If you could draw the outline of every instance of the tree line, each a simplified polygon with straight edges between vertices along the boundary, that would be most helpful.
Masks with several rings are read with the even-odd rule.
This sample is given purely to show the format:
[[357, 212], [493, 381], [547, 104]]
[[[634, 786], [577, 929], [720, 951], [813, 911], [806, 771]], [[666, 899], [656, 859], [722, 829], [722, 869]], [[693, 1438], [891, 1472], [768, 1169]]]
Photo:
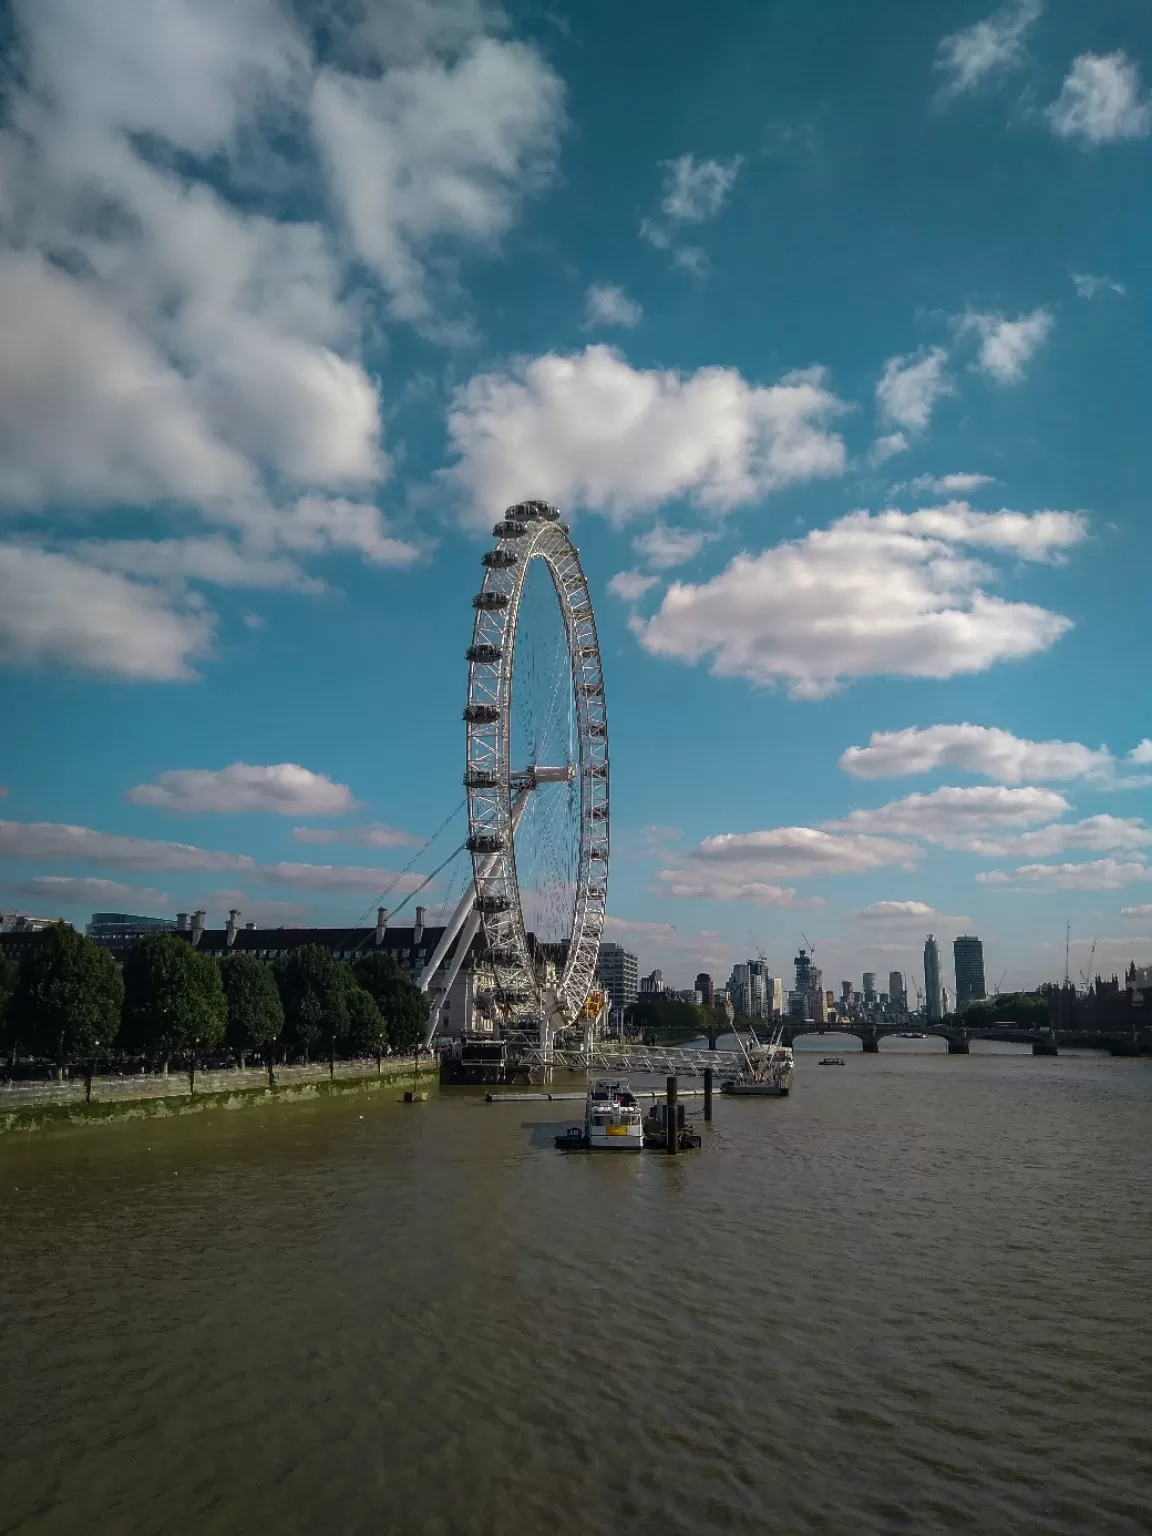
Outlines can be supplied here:
[[350, 966], [337, 962], [324, 946], [302, 945], [270, 964], [242, 951], [217, 960], [171, 932], [148, 935], [129, 953], [121, 970], [108, 950], [64, 924], [54, 924], [17, 964], [0, 956], [0, 1041], [13, 1063], [21, 1053], [53, 1062], [58, 1069], [119, 1057], [145, 1060], [167, 1068], [172, 1057], [201, 1057], [227, 1050], [244, 1066], [248, 1053], [259, 1052], [271, 1070], [276, 1059], [380, 1054], [387, 1047], [407, 1053], [423, 1042], [428, 1016], [428, 1002], [388, 953], [370, 952]]

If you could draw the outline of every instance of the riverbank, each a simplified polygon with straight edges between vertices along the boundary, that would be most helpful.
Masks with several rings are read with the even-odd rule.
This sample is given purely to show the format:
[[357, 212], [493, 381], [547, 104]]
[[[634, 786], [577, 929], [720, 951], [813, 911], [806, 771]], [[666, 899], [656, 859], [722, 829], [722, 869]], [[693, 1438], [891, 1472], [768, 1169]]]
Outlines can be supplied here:
[[0, 1135], [195, 1114], [215, 1109], [238, 1109], [275, 1102], [292, 1103], [342, 1094], [374, 1092], [438, 1074], [438, 1058], [427, 1054], [416, 1063], [413, 1058], [389, 1058], [381, 1062], [338, 1062], [333, 1076], [327, 1063], [276, 1068], [277, 1085], [269, 1086], [265, 1070], [233, 1070], [197, 1073], [195, 1091], [184, 1075], [98, 1078], [92, 1079], [91, 1096], [83, 1078], [71, 1082], [3, 1085], [0, 1089]]

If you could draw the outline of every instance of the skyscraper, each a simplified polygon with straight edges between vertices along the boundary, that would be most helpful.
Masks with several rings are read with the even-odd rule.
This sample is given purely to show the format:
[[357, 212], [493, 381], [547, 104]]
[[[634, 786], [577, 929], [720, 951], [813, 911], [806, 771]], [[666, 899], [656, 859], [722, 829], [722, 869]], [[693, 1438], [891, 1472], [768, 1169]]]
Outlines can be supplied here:
[[931, 933], [927, 938], [924, 947], [925, 1007], [925, 1014], [928, 1019], [940, 1019], [942, 1015], [942, 1001], [938, 946], [934, 937]]
[[872, 1007], [876, 1001], [876, 978], [874, 972], [864, 972], [863, 977], [863, 992], [865, 1004]]
[[624, 1010], [636, 1002], [638, 993], [638, 958], [618, 944], [607, 942], [600, 945], [597, 969], [598, 978], [602, 986], [611, 996], [611, 1015], [614, 1023], [619, 1024], [622, 1019]]
[[982, 941], [976, 936], [959, 936], [954, 941], [954, 956], [956, 987], [956, 1008], [961, 1012], [969, 1003], [985, 998], [986, 994]]
[[891, 971], [889, 975], [888, 989], [890, 1004], [894, 1012], [905, 1012], [907, 1005], [906, 992], [904, 980], [902, 973], [898, 971]]
[[710, 974], [702, 972], [697, 975], [695, 982], [695, 990], [700, 992], [703, 1005], [711, 1007], [714, 1001], [714, 985]]

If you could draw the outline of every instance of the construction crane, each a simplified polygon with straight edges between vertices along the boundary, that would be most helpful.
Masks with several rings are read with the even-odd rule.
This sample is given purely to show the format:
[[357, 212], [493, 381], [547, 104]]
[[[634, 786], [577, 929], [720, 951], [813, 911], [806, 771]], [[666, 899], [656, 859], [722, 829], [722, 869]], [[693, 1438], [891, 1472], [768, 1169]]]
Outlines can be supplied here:
[[1070, 937], [1070, 922], [1066, 922], [1065, 962], [1063, 984], [1066, 990], [1069, 985], [1069, 959]]
[[801, 930], [801, 936], [808, 948], [809, 953], [814, 960], [815, 951], [815, 947], [811, 940]]
[[1001, 988], [1006, 975], [1007, 968], [1005, 968], [996, 984], [993, 995], [998, 998], [1001, 994]]

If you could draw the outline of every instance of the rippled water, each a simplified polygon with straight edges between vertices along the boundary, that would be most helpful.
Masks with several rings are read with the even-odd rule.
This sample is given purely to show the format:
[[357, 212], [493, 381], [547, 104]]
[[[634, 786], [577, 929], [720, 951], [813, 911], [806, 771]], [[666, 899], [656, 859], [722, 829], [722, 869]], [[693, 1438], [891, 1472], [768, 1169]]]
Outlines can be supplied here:
[[801, 1052], [791, 1099], [720, 1101], [702, 1153], [679, 1157], [556, 1154], [550, 1138], [576, 1105], [493, 1106], [460, 1092], [416, 1107], [374, 1097], [0, 1141], [0, 1531], [537, 1533], [808, 1532], [1147, 1532], [1152, 1526], [1152, 1219], [1152, 1062], [888, 1050], [827, 1070]]

